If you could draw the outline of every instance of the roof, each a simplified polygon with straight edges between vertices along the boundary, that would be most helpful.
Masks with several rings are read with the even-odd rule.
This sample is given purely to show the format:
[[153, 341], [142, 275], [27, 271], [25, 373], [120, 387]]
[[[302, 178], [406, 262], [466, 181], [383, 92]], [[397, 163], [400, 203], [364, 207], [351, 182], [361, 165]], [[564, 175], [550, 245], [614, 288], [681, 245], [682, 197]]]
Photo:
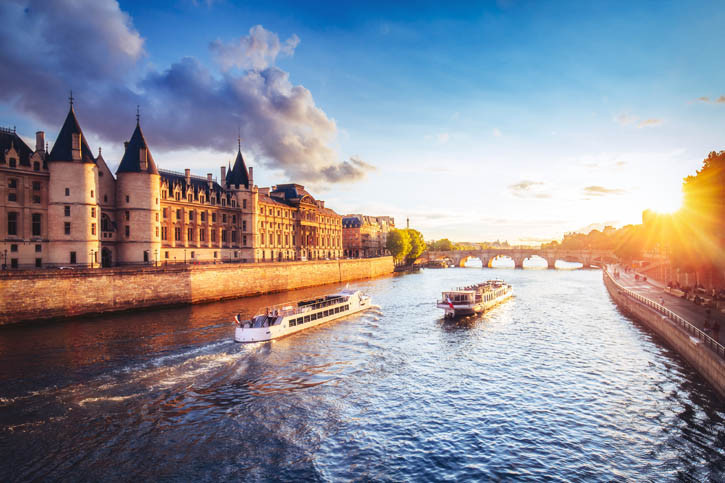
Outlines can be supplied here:
[[259, 194], [258, 199], [259, 202], [264, 203], [274, 204], [281, 205], [287, 207], [289, 207], [294, 206], [289, 203], [285, 202], [287, 200], [277, 198], [262, 194]]
[[238, 187], [243, 186], [249, 189], [249, 184], [248, 171], [241, 153], [241, 149], [239, 149], [233, 168], [227, 173], [225, 182], [230, 186], [234, 185]]
[[287, 202], [297, 202], [301, 201], [303, 197], [309, 196], [312, 200], [313, 205], [315, 200], [310, 193], [306, 191], [302, 185], [296, 184], [290, 183], [292, 184], [283, 184], [275, 186], [271, 193], [282, 196]]
[[[143, 134], [141, 130], [140, 125], [137, 120], [137, 125], [127, 146], [123, 157], [116, 173], [129, 172], [147, 172], [153, 174], [159, 174], [156, 166]], [[145, 170], [141, 166], [140, 153], [141, 148], [145, 148], [147, 155], [147, 165]]]
[[80, 134], [81, 142], [81, 161], [87, 163], [95, 163], [95, 159], [88, 145], [77, 120], [74, 111], [72, 104], [63, 125], [56, 139], [47, 161], [64, 161], [68, 162], [73, 160], [72, 151], [73, 144], [72, 139], [72, 134]]
[[19, 155], [18, 164], [24, 166], [30, 166], [30, 158], [32, 154], [32, 151], [16, 133], [15, 130], [0, 128], [0, 159], [4, 160], [7, 164], [8, 160], [5, 154], [12, 146]]
[[360, 219], [356, 217], [346, 217], [342, 219], [342, 224], [343, 228], [357, 228], [361, 227], [362, 224]]
[[165, 170], [159, 170], [158, 173], [160, 175], [162, 183], [166, 181], [170, 187], [178, 183], [184, 193], [189, 186], [196, 194], [200, 193], [205, 193], [209, 195], [213, 192], [217, 194], [217, 198], [226, 193], [222, 187], [217, 182], [213, 181], [211, 191], [209, 188], [208, 179], [197, 176], [190, 176], [188, 186], [187, 184], [185, 175], [183, 174]]

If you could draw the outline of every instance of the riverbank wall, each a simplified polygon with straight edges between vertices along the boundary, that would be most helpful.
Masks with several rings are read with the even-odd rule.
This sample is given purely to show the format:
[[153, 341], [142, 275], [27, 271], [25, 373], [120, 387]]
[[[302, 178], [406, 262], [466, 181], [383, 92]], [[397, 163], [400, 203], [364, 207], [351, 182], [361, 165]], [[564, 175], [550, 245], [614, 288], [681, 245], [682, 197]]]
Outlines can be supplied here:
[[722, 356], [717, 354], [718, 348], [715, 342], [696, 328], [673, 313], [665, 315], [669, 311], [658, 304], [628, 290], [617, 283], [606, 270], [602, 270], [605, 285], [610, 295], [621, 310], [641, 322], [665, 340], [667, 344], [680, 354], [703, 377], [714, 387], [723, 399], [725, 399], [725, 360]]
[[290, 290], [299, 288], [371, 278], [392, 274], [394, 269], [392, 257], [320, 261], [209, 265], [184, 265], [160, 267], [125, 267], [67, 270], [34, 270], [5, 272], [0, 274], [0, 325], [25, 321], [182, 304], [201, 303]]

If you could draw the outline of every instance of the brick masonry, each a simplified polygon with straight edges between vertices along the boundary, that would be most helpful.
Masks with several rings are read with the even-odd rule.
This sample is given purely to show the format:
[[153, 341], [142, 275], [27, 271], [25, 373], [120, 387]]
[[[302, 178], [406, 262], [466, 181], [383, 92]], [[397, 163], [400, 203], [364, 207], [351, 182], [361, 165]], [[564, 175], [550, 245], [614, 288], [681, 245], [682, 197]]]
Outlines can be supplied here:
[[0, 275], [0, 325], [23, 321], [91, 314], [177, 304], [192, 304], [283, 291], [312, 286], [378, 277], [393, 273], [394, 265], [391, 257], [365, 259], [247, 264], [202, 265], [198, 266], [174, 266], [162, 268], [144, 267], [73, 270], [54, 270], [7, 272]]

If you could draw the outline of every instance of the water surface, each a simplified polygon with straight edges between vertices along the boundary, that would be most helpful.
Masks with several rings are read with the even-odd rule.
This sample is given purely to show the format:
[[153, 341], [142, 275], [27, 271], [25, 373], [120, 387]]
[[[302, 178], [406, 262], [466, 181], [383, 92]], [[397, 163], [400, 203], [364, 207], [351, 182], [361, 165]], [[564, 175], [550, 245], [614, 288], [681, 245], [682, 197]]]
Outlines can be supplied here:
[[[335, 288], [330, 286], [213, 304], [0, 328], [0, 480], [89, 480], [163, 479], [173, 481], [203, 481], [227, 479], [382, 480], [597, 480], [628, 479], [722, 481], [725, 474], [725, 408], [711, 388], [680, 358], [649, 332], [621, 314], [609, 298], [598, 271], [471, 269], [428, 270], [424, 272], [353, 284], [370, 292], [380, 308], [270, 343], [241, 345], [233, 343], [232, 313], [251, 314], [264, 305], [327, 293]], [[502, 277], [514, 285], [516, 297], [482, 316], [453, 323], [445, 322], [433, 303], [442, 290], [494, 277]]]

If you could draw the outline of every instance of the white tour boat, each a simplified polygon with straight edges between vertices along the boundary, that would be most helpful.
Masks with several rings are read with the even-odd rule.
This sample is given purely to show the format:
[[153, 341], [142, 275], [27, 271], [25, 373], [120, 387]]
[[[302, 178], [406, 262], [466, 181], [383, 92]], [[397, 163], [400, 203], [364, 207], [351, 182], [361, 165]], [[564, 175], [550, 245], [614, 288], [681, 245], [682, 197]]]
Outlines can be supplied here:
[[460, 315], [470, 315], [483, 312], [512, 296], [513, 292], [512, 286], [501, 280], [490, 280], [485, 282], [465, 287], [461, 287], [455, 290], [447, 291], [442, 293], [442, 300], [437, 302], [437, 307], [445, 310], [445, 317], [449, 318], [453, 318]]
[[256, 316], [249, 320], [240, 321], [240, 314], [235, 315], [235, 342], [254, 342], [265, 341], [277, 338], [301, 331], [372, 307], [371, 298], [360, 291], [345, 289], [338, 293], [315, 299], [292, 302], [267, 307], [263, 313]]

